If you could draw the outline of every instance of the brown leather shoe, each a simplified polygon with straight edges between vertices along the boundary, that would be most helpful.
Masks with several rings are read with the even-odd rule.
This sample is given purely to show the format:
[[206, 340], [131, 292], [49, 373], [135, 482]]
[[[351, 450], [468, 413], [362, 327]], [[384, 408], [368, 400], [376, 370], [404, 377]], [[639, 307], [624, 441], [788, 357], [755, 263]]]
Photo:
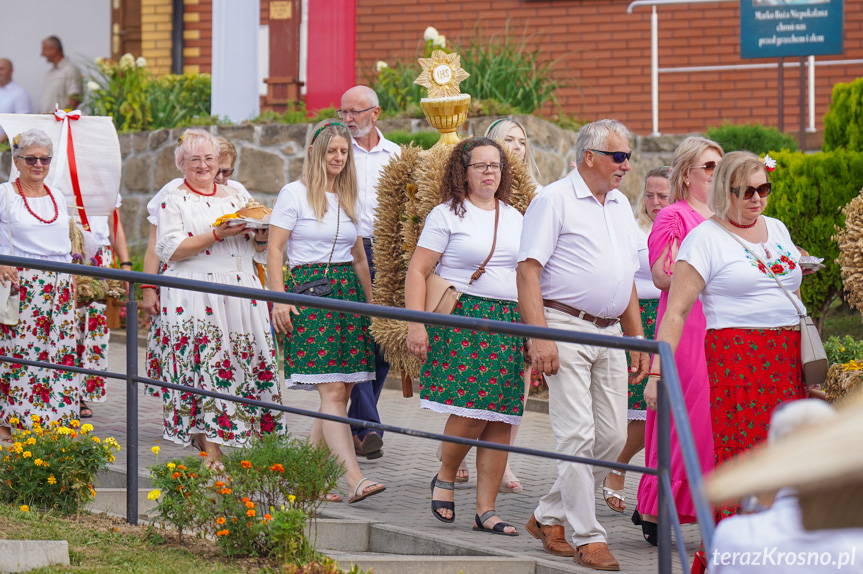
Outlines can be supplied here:
[[569, 557], [575, 555], [575, 549], [566, 541], [564, 527], [560, 525], [552, 526], [548, 526], [538, 523], [533, 515], [524, 527], [532, 536], [542, 541], [545, 552], [556, 556]]
[[573, 560], [577, 563], [592, 569], [604, 571], [619, 571], [620, 567], [618, 562], [613, 556], [609, 550], [607, 544], [603, 542], [585, 544], [577, 547]]

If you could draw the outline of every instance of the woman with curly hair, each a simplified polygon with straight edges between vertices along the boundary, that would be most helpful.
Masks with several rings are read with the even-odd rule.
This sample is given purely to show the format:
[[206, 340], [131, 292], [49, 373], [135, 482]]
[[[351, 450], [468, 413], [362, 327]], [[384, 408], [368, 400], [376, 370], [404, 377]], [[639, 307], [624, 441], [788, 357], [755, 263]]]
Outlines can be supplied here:
[[[509, 204], [513, 174], [499, 143], [487, 138], [472, 138], [455, 145], [445, 169], [440, 196], [442, 202], [429, 213], [406, 275], [405, 300], [407, 309], [423, 310], [426, 294], [425, 279], [435, 270], [462, 294], [452, 314], [457, 316], [476, 317], [518, 323], [516, 276], [517, 259], [523, 216]], [[478, 331], [469, 331], [408, 323], [408, 350], [422, 361], [420, 376], [420, 407], [449, 415], [445, 428], [446, 435], [509, 444], [512, 425], [520, 424], [524, 398], [523, 340], [515, 337]], [[499, 518], [493, 510], [508, 457], [505, 451], [477, 449], [477, 494], [474, 530], [510, 536], [518, 535], [516, 529]], [[433, 517], [449, 524], [455, 520], [454, 483], [457, 469], [470, 447], [446, 442], [442, 448], [441, 468], [431, 483]]]

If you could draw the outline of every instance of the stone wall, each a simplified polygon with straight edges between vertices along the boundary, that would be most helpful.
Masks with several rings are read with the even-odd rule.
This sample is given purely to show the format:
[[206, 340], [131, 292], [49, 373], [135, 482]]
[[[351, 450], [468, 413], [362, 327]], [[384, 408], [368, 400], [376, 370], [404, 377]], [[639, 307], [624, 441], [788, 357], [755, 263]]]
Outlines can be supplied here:
[[[234, 178], [244, 184], [260, 202], [271, 206], [280, 190], [285, 184], [300, 178], [302, 171], [305, 141], [312, 124], [270, 124], [263, 125], [213, 126], [211, 132], [229, 139], [237, 148], [238, 156]], [[145, 248], [148, 235], [146, 203], [158, 189], [181, 174], [173, 161], [177, 140], [183, 129], [153, 131], [119, 135], [123, 165], [121, 192], [123, 198], [122, 219], [130, 249], [134, 252]], [[533, 116], [517, 116], [526, 128], [545, 184], [565, 176], [574, 157], [575, 133]], [[633, 146], [632, 171], [625, 178], [621, 188], [631, 199], [641, 190], [643, 174], [653, 167], [670, 164], [673, 151], [684, 136], [636, 136]], [[430, 129], [423, 119], [403, 119], [377, 122], [382, 132], [401, 130], [413, 132]], [[470, 118], [463, 128], [463, 134], [482, 134], [495, 117]], [[0, 154], [0, 181], [8, 180], [11, 158], [10, 151]]]

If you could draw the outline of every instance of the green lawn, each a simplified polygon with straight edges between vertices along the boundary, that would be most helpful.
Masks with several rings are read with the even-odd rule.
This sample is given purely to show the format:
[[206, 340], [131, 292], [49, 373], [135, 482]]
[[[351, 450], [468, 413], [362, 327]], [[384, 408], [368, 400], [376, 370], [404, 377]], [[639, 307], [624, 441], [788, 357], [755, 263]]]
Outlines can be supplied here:
[[826, 317], [822, 331], [822, 339], [826, 340], [829, 336], [837, 336], [842, 337], [849, 335], [858, 340], [863, 339], [863, 323], [860, 312], [851, 308], [841, 300], [837, 300], [831, 307]]
[[147, 526], [136, 527], [126, 524], [122, 519], [101, 515], [82, 515], [80, 519], [58, 517], [33, 511], [26, 513], [20, 512], [16, 506], [0, 505], [0, 539], [68, 540], [71, 566], [67, 568], [53, 567], [30, 571], [35, 574], [49, 574], [57, 572], [93, 573], [186, 574], [190, 573], [235, 574], [260, 571], [269, 565], [266, 561], [253, 559], [231, 560], [220, 556], [216, 547], [212, 542], [185, 536], [181, 542], [174, 532], [156, 529], [148, 536]]

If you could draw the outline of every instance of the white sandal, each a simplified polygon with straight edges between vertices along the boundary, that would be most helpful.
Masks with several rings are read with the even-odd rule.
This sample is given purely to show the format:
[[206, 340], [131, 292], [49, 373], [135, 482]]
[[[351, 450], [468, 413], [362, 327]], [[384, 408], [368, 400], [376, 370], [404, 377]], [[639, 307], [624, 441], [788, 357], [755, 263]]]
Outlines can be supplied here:
[[[608, 507], [614, 511], [622, 514], [625, 511], [625, 507], [617, 507], [612, 505], [609, 501], [612, 498], [618, 498], [625, 506], [625, 497], [623, 493], [623, 488], [619, 491], [612, 489], [609, 487], [605, 486], [605, 481], [603, 481], [603, 496]], [[609, 473], [626, 478], [625, 477], [625, 472], [612, 469]]]

